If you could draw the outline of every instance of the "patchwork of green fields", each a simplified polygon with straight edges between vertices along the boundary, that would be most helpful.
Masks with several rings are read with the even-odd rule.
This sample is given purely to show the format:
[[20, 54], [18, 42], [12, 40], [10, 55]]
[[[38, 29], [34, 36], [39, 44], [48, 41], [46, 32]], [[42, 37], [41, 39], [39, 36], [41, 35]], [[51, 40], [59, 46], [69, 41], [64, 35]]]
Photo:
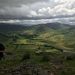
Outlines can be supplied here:
[[[0, 42], [3, 43], [6, 49], [5, 58], [4, 57], [1, 61], [0, 59], [0, 75], [4, 75], [6, 73], [7, 73], [6, 75], [12, 75], [12, 71], [10, 74], [9, 71], [11, 71], [17, 67], [21, 66], [21, 63], [22, 65], [27, 63], [32, 64], [43, 65], [43, 67], [47, 66], [48, 70], [52, 71], [52, 73], [57, 71], [58, 72], [54, 75], [75, 75], [75, 71], [74, 73], [75, 67], [75, 34], [74, 36], [75, 30], [69, 27], [70, 28], [60, 29], [54, 29], [46, 27], [42, 27], [44, 28], [42, 29], [41, 30], [39, 26], [33, 26], [25, 30], [21, 31], [12, 32], [2, 33], [1, 31], [0, 36]], [[55, 67], [56, 69], [53, 68]], [[8, 72], [5, 71], [7, 70]], [[19, 74], [14, 74], [17, 75]], [[36, 73], [35, 75], [37, 75]]]

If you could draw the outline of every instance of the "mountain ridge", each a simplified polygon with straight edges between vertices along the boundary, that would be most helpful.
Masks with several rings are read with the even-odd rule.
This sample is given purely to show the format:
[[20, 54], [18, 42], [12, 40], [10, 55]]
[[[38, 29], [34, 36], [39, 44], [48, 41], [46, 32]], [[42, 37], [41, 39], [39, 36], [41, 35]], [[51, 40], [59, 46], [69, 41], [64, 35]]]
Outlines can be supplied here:
[[70, 25], [66, 24], [59, 23], [55, 22], [57, 23], [49, 23], [43, 24], [33, 25], [29, 26], [31, 25], [26, 26], [28, 25], [15, 24], [4, 23], [0, 23], [0, 32], [5, 31], [5, 32], [10, 31], [17, 31], [25, 29], [35, 29], [39, 30], [43, 29], [43, 31], [46, 29], [56, 29], [54, 30], [59, 29], [70, 28], [72, 28], [70, 29], [75, 28], [75, 26]]

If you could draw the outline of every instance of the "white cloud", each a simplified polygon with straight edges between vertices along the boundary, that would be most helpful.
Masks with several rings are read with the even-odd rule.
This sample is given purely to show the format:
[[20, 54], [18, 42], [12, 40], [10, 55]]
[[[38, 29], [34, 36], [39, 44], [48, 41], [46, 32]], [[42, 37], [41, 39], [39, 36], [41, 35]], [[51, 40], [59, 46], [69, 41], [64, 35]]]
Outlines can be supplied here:
[[35, 17], [33, 16], [37, 17], [38, 16], [37, 12], [33, 11], [29, 11], [31, 12], [26, 16], [31, 17]]
[[[47, 17], [48, 15], [48, 17], [51, 16], [55, 16], [68, 15], [74, 15], [75, 13], [75, 1], [73, 0], [55, 0], [52, 4], [56, 4], [58, 5], [54, 5], [53, 9], [52, 6], [53, 5], [42, 8], [38, 9], [38, 15], [39, 13], [42, 14]], [[45, 3], [48, 4], [50, 3]], [[36, 10], [36, 12], [37, 12], [37, 11]]]
[[23, 17], [39, 17], [37, 18], [43, 17], [47, 17], [45, 18], [49, 17], [47, 18], [57, 16], [57, 17], [60, 16], [58, 17], [65, 16], [72, 16], [73, 15], [74, 17], [75, 13], [75, 0], [47, 0], [46, 2], [42, 0], [42, 3], [41, 1], [29, 4], [25, 5], [23, 3], [21, 6], [17, 7], [8, 7], [8, 6], [4, 8], [0, 9], [0, 15], [4, 15], [7, 16], [5, 15], [20, 17], [18, 16]]

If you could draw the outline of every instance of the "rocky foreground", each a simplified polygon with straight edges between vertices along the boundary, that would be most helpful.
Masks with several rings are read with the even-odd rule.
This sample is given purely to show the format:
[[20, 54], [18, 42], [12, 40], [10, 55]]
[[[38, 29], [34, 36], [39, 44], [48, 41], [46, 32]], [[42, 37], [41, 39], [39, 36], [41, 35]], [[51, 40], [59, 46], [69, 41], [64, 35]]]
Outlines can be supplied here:
[[51, 63], [50, 64], [49, 66], [45, 66], [41, 64], [35, 64], [25, 63], [27, 64], [23, 63], [25, 64], [21, 64], [10, 69], [2, 68], [0, 68], [0, 75], [56, 75], [62, 71], [63, 67], [63, 65], [59, 64], [55, 64], [55, 65]]

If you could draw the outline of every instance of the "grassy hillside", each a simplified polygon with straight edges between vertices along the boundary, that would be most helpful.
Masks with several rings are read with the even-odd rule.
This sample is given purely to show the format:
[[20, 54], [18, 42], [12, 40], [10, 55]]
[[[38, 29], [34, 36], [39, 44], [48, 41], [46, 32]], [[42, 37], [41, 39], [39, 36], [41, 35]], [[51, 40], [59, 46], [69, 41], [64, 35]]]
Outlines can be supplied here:
[[68, 24], [53, 23], [50, 23], [46, 24], [42, 24], [31, 26], [26, 26], [16, 25], [0, 24], [0, 42], [4, 44], [5, 48], [6, 48], [5, 59], [0, 60], [0, 75], [12, 75], [12, 74], [16, 75], [20, 74], [21, 75], [47, 75], [51, 74], [58, 75], [75, 75], [75, 71], [74, 73], [75, 67], [75, 37], [74, 32], [75, 34], [75, 26], [67, 25]]

